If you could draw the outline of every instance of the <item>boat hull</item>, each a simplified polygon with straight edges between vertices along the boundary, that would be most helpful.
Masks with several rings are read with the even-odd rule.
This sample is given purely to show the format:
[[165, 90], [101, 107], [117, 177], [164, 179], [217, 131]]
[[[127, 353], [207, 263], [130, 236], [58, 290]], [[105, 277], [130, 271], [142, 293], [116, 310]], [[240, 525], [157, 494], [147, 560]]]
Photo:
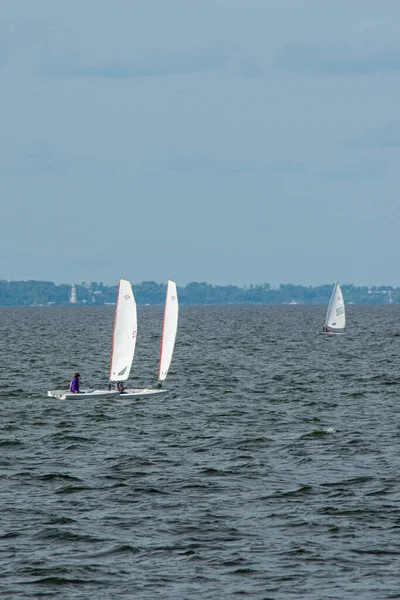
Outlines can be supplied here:
[[319, 334], [324, 335], [344, 335], [344, 332], [336, 332], [332, 331], [328, 332], [320, 331]]
[[163, 394], [167, 393], [169, 391], [165, 389], [127, 389], [119, 395], [120, 399], [131, 398], [135, 397], [136, 398], [143, 398], [156, 395]]
[[47, 392], [47, 396], [50, 397], [63, 400], [76, 399], [99, 399], [132, 398], [142, 398], [167, 393], [168, 390], [163, 389], [145, 388], [137, 389], [127, 389], [122, 393], [115, 390], [85, 390], [76, 395], [67, 390], [55, 390]]
[[105, 398], [110, 399], [115, 398], [119, 396], [119, 392], [115, 390], [84, 390], [78, 394], [74, 394], [67, 390], [53, 390], [47, 392], [47, 396], [50, 397], [64, 400], [67, 399], [82, 399], [80, 398], [89, 399], [101, 399]]

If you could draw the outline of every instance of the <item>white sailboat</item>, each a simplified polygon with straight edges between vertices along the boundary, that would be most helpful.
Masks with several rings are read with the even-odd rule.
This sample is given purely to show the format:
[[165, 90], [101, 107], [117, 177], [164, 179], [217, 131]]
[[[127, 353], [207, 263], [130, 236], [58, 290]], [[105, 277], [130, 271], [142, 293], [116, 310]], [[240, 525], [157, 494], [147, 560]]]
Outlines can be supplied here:
[[88, 398], [110, 398], [117, 397], [120, 392], [118, 389], [111, 389], [111, 382], [120, 382], [128, 380], [135, 351], [137, 332], [137, 317], [136, 304], [130, 282], [126, 280], [120, 279], [118, 286], [116, 306], [114, 316], [114, 323], [112, 339], [112, 346], [110, 364], [109, 389], [81, 390], [79, 394], [74, 394], [68, 390], [55, 390], [46, 392], [48, 396], [60, 399], [79, 398], [83, 397]]
[[339, 334], [343, 333], [346, 325], [345, 308], [342, 291], [337, 281], [334, 285], [327, 311], [325, 322], [323, 329], [320, 333], [325, 334]]
[[168, 390], [161, 389], [162, 384], [166, 379], [172, 360], [177, 331], [179, 307], [177, 294], [177, 290], [175, 282], [169, 280], [167, 284], [166, 296], [164, 308], [164, 314], [161, 339], [160, 344], [160, 357], [159, 362], [157, 387], [151, 387], [143, 389], [127, 389], [120, 395], [124, 397], [142, 396], [160, 393], [164, 393]]
[[[137, 317], [136, 304], [130, 282], [121, 279], [118, 286], [117, 299], [115, 311], [110, 364], [109, 389], [82, 390], [79, 394], [74, 394], [68, 390], [55, 390], [46, 392], [48, 396], [60, 399], [81, 398], [116, 398], [120, 396], [127, 397], [145, 397], [151, 395], [163, 393], [167, 391], [160, 388], [167, 375], [171, 363], [177, 330], [178, 314], [178, 303], [176, 285], [173, 281], [168, 281], [164, 313], [163, 331], [161, 339], [160, 352], [160, 362], [157, 389], [154, 385], [141, 389], [126, 389], [122, 383], [129, 379], [130, 373], [135, 351], [137, 335]], [[116, 384], [116, 389], [111, 389], [112, 382]]]

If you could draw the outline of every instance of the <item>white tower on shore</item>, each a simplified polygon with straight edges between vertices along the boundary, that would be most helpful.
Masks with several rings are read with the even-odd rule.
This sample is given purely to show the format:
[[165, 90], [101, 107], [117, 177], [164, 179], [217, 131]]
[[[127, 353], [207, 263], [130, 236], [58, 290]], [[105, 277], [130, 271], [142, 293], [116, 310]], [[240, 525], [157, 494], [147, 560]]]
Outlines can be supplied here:
[[70, 298], [70, 304], [75, 304], [77, 303], [76, 288], [75, 284], [72, 285], [72, 286]]

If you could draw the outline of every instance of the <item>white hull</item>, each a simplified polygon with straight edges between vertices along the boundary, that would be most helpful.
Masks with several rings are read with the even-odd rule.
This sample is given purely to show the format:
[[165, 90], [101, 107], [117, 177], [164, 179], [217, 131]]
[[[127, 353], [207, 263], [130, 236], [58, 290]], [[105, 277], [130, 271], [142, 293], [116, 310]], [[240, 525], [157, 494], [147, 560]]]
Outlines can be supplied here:
[[319, 334], [326, 335], [344, 335], [344, 332], [336, 332], [332, 331], [328, 332], [320, 331]]
[[78, 394], [74, 394], [67, 390], [55, 390], [47, 392], [47, 396], [50, 397], [64, 400], [69, 399], [114, 399], [119, 397], [124, 398], [142, 398], [159, 394], [165, 394], [168, 390], [165, 389], [143, 388], [141, 389], [127, 389], [122, 393], [115, 390], [107, 391], [109, 390], [87, 390], [83, 391]]
[[47, 392], [47, 396], [55, 398], [65, 400], [63, 399], [99, 398], [107, 398], [109, 399], [118, 397], [119, 393], [114, 390], [85, 390], [76, 395], [68, 390], [54, 390]]
[[121, 394], [119, 396], [120, 399], [130, 398], [134, 397], [138, 398], [142, 398], [159, 394], [164, 394], [169, 391], [165, 389], [156, 389], [152, 388], [150, 389], [127, 389]]

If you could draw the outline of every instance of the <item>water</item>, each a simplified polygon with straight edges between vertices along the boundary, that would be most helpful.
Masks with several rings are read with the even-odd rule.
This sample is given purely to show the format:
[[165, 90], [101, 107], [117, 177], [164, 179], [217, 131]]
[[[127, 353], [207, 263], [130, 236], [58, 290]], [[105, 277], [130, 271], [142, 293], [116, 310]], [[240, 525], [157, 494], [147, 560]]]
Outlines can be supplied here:
[[[60, 401], [44, 397], [45, 390], [64, 387], [76, 369], [82, 374], [82, 386], [101, 385], [107, 380], [113, 307], [0, 309], [0, 327], [2, 343], [0, 461], [0, 589], [2, 598], [113, 599], [290, 599], [382, 599], [400, 597], [400, 460], [399, 455], [400, 307], [348, 307], [348, 331], [345, 336], [316, 336], [324, 320], [325, 307], [182, 307], [175, 358], [166, 384], [172, 391], [161, 399]], [[153, 382], [159, 346], [161, 307], [139, 307], [139, 333], [133, 375], [135, 387]]]

